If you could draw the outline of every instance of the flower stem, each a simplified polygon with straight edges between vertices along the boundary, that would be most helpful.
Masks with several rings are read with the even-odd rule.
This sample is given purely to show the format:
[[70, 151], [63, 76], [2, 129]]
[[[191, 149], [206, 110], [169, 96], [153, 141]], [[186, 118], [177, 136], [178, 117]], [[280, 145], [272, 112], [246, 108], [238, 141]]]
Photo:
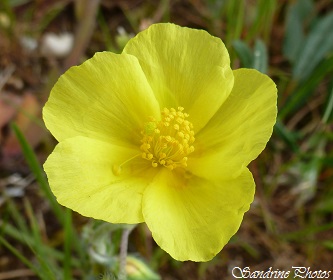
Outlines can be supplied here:
[[136, 225], [130, 225], [130, 226], [124, 229], [122, 233], [121, 243], [120, 246], [119, 265], [119, 270], [118, 279], [121, 280], [125, 280], [127, 279], [126, 272], [126, 263], [128, 247], [128, 239], [131, 232], [134, 229]]

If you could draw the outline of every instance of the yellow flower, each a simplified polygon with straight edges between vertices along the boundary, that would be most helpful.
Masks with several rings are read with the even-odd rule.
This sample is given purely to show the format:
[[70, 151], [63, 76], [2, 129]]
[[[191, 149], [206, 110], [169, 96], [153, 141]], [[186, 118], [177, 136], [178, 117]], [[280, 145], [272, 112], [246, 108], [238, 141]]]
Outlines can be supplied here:
[[44, 165], [51, 188], [59, 203], [84, 215], [112, 223], [146, 223], [158, 245], [177, 260], [207, 261], [213, 258], [237, 231], [244, 215], [253, 200], [255, 186], [252, 175], [246, 166], [260, 154], [270, 137], [276, 118], [276, 88], [271, 79], [255, 70], [245, 69], [231, 70], [228, 52], [220, 39], [210, 35], [205, 31], [179, 27], [173, 24], [155, 24], [129, 41], [121, 55], [102, 51], [79, 66], [70, 68], [56, 83], [43, 110], [45, 123], [59, 143]]

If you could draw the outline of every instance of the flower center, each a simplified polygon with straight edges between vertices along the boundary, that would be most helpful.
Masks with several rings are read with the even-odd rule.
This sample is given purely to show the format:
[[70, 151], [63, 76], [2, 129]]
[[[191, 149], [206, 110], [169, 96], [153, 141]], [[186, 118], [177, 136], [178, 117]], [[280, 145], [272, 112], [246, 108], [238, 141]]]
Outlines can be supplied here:
[[151, 117], [149, 121], [144, 124], [144, 129], [140, 132], [143, 135], [141, 148], [142, 152], [142, 158], [151, 161], [154, 168], [160, 165], [164, 166], [172, 170], [178, 167], [187, 167], [187, 155], [193, 152], [194, 150], [193, 142], [195, 141], [193, 128], [193, 124], [187, 120], [189, 115], [187, 113], [183, 113], [184, 108], [178, 107], [176, 111], [174, 108], [169, 109], [164, 108], [161, 113], [161, 120], [157, 121]]

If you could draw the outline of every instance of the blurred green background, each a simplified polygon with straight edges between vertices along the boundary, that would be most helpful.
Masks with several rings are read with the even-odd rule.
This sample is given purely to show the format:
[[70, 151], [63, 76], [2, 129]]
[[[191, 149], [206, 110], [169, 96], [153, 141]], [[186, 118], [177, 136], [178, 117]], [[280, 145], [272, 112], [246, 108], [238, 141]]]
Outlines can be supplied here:
[[128, 39], [155, 22], [171, 22], [184, 26], [203, 29], [223, 40], [229, 50], [232, 68], [255, 68], [271, 77], [277, 83], [279, 115], [273, 135], [265, 150], [250, 166], [257, 185], [255, 200], [250, 209], [245, 215], [240, 230], [214, 259], [208, 263], [177, 262], [156, 245], [144, 224], [138, 226], [129, 237], [128, 279], [207, 279], [233, 279], [231, 272], [233, 267], [250, 267], [251, 271], [272, 269], [291, 270], [292, 266], [311, 267], [312, 271], [333, 270], [333, 55], [333, 0], [163, 0], [159, 1], [125, 0], [35, 0], [1, 0], [0, 5], [0, 240], [0, 279], [118, 279], [113, 274], [117, 269], [117, 256], [121, 234], [121, 227], [87, 219], [58, 205], [51, 193], [41, 165], [57, 143], [45, 128], [41, 116], [41, 110], [55, 81], [70, 66], [79, 64], [96, 52], [106, 50], [120, 53]]

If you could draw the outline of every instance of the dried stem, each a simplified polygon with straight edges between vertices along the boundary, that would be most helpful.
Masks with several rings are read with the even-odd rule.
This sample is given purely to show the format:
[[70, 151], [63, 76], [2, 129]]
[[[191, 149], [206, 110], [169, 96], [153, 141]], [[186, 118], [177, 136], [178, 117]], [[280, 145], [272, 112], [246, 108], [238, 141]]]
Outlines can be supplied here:
[[95, 26], [98, 9], [101, 0], [82, 0], [75, 2], [81, 12], [78, 16], [77, 28], [75, 36], [74, 46], [71, 52], [64, 62], [64, 66], [65, 70], [74, 65], [78, 64], [80, 59], [84, 53], [88, 45], [94, 30]]

